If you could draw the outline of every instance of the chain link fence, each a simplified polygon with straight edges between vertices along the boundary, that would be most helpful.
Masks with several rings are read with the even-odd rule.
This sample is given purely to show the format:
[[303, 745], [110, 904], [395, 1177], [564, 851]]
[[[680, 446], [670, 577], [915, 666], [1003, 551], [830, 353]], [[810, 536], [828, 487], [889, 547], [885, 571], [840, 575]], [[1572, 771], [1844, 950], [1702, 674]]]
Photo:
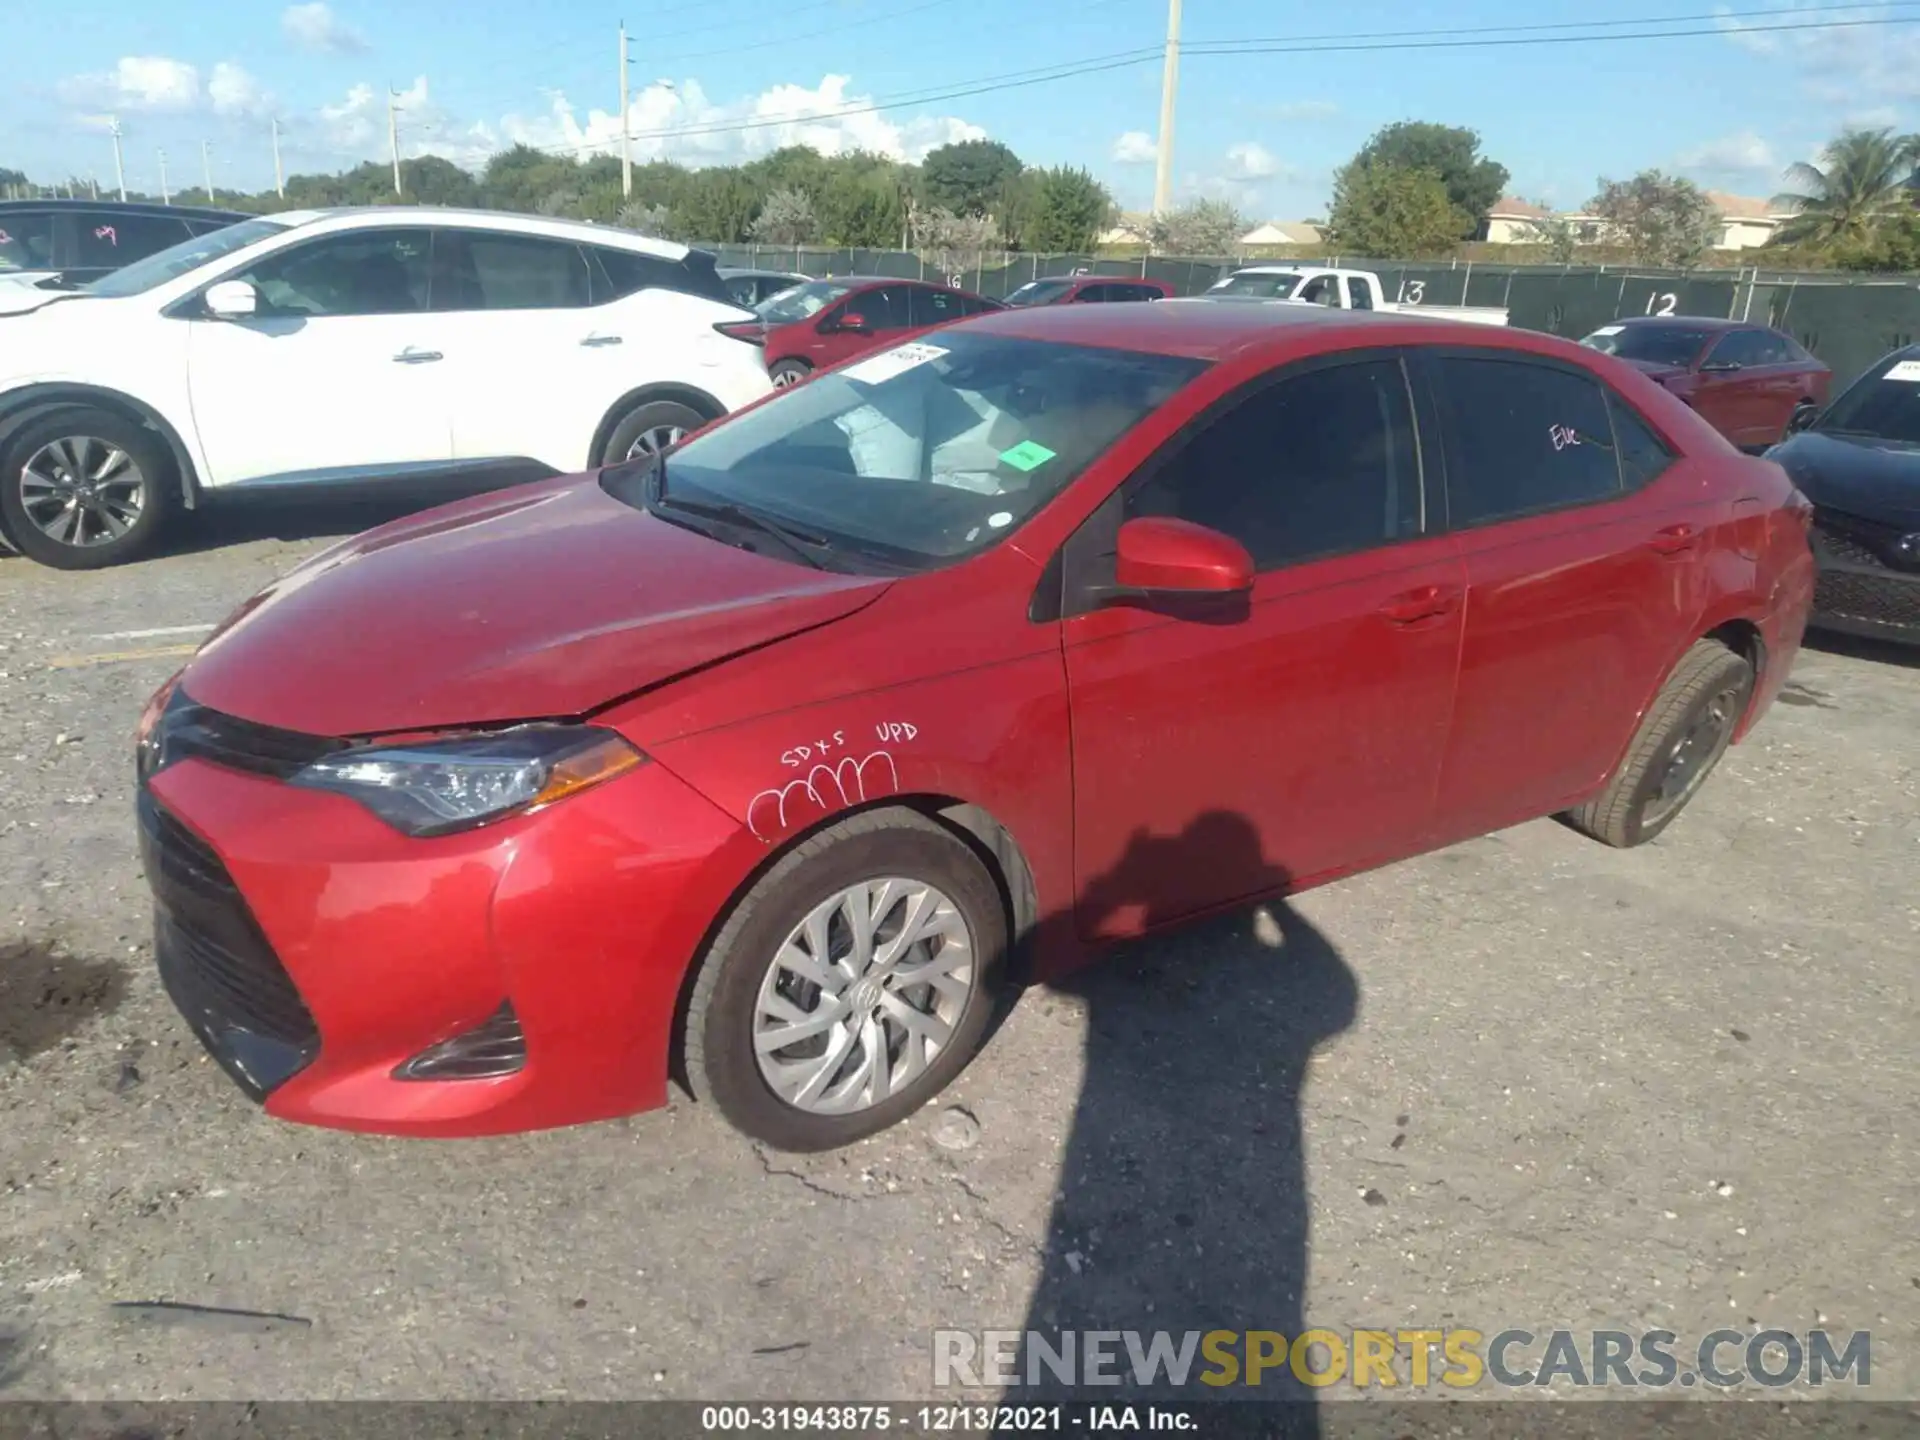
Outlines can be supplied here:
[[1845, 384], [1884, 355], [1920, 338], [1920, 276], [1847, 276], [1828, 272], [1780, 272], [1754, 268], [1682, 271], [1643, 267], [1528, 266], [1463, 262], [1401, 262], [1332, 257], [1276, 261], [1229, 258], [1116, 258], [1081, 255], [987, 254], [968, 266], [944, 269], [926, 257], [906, 251], [719, 245], [710, 247], [723, 266], [788, 271], [818, 277], [860, 275], [934, 280], [999, 299], [1032, 280], [1086, 274], [1161, 279], [1180, 295], [1196, 294], [1243, 264], [1269, 263], [1358, 268], [1378, 273], [1386, 295], [1401, 305], [1494, 306], [1506, 308], [1512, 325], [1576, 339], [1621, 317], [1644, 315], [1709, 316], [1772, 325], [1791, 334], [1833, 369], [1837, 386]]

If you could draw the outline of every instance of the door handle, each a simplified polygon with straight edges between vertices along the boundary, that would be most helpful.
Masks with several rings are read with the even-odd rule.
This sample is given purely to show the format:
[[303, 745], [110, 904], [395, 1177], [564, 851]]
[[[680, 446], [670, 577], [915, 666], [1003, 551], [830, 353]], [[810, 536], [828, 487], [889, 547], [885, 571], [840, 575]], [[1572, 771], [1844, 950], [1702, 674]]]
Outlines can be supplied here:
[[604, 347], [622, 345], [623, 337], [616, 335], [607, 336], [603, 335], [590, 335], [579, 342], [582, 347]]
[[420, 350], [409, 347], [391, 357], [396, 363], [413, 364], [436, 362], [444, 358], [441, 352]]
[[1398, 594], [1381, 605], [1378, 613], [1391, 622], [1406, 625], [1447, 614], [1455, 608], [1459, 599], [1459, 592], [1436, 585], [1426, 585]]
[[1698, 538], [1698, 530], [1693, 524], [1682, 523], [1666, 527], [1658, 531], [1647, 542], [1648, 548], [1659, 554], [1666, 555], [1679, 554], [1694, 548]]

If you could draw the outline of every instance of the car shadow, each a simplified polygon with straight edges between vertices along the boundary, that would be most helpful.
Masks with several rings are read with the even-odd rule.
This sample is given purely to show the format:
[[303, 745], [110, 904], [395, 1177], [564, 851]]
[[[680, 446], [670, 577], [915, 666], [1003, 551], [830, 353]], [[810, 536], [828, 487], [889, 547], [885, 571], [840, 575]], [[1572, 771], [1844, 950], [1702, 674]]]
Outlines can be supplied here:
[[195, 513], [173, 516], [157, 551], [160, 556], [194, 554], [265, 540], [288, 542], [346, 537], [444, 505], [511, 487], [482, 483], [438, 488], [434, 493], [384, 497], [375, 495], [320, 499], [291, 498], [213, 505]]
[[1806, 632], [1803, 643], [1807, 648], [1834, 655], [1909, 668], [1920, 668], [1920, 644], [1908, 644], [1813, 628]]
[[[1065, 1147], [1040, 1278], [1023, 1329], [1058, 1355], [1071, 1331], [1077, 1346], [1074, 1366], [1064, 1378], [1024, 1338], [1011, 1402], [1103, 1401], [1177, 1393], [1164, 1369], [1141, 1376], [1124, 1342], [1112, 1342], [1120, 1382], [1085, 1384], [1088, 1331], [1138, 1331], [1142, 1347], [1164, 1330], [1178, 1351], [1190, 1333], [1272, 1331], [1291, 1340], [1302, 1331], [1311, 1228], [1300, 1119], [1303, 1088], [1315, 1048], [1348, 1028], [1358, 1011], [1358, 983], [1333, 943], [1283, 898], [1128, 943], [1050, 988], [1085, 1002], [1088, 1028], [1084, 1077]], [[1257, 873], [1282, 897], [1291, 877], [1265, 859], [1258, 833], [1242, 815], [1211, 811], [1173, 837], [1137, 833], [1117, 866], [1089, 886], [1074, 917], [1083, 933], [1164, 886], [1153, 881], [1169, 867]], [[1263, 1433], [1292, 1436], [1319, 1434], [1312, 1394], [1280, 1361], [1256, 1386], [1201, 1384], [1200, 1375], [1221, 1373], [1195, 1347], [1181, 1391], [1189, 1399], [1249, 1398], [1293, 1402], [1264, 1414]], [[1147, 913], [1149, 928], [1178, 917]]]

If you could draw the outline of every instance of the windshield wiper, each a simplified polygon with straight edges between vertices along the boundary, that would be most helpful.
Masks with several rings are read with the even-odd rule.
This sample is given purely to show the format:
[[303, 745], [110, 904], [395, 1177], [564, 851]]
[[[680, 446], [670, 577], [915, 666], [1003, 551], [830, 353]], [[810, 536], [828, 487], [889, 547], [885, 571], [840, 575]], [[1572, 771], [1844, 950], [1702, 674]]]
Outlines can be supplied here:
[[665, 494], [665, 457], [656, 457], [649, 476], [652, 506], [657, 509], [677, 510], [685, 514], [718, 520], [761, 533], [773, 539], [793, 558], [814, 569], [823, 570], [829, 569], [810, 549], [828, 549], [832, 546], [825, 538], [789, 527], [759, 512], [733, 502], [709, 502], [678, 497], [668, 499]]

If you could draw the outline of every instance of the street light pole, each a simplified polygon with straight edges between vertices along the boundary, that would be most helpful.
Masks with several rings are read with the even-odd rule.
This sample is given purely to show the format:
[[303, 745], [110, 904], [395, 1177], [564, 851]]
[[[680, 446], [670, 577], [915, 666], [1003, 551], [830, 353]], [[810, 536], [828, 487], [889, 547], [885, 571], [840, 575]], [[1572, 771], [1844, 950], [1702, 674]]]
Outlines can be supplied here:
[[622, 22], [619, 35], [621, 151], [623, 198], [630, 199], [632, 194], [632, 172], [630, 148], [630, 93], [627, 33]]
[[121, 143], [122, 133], [117, 116], [110, 118], [110, 132], [113, 143], [117, 187], [120, 201], [125, 204], [127, 198], [124, 174], [124, 168]]
[[1178, 79], [1181, 0], [1169, 0], [1169, 13], [1164, 65], [1158, 141], [1156, 149], [1156, 172], [1153, 211], [1156, 215], [1166, 213], [1171, 205], [1172, 175], [1176, 92]]

